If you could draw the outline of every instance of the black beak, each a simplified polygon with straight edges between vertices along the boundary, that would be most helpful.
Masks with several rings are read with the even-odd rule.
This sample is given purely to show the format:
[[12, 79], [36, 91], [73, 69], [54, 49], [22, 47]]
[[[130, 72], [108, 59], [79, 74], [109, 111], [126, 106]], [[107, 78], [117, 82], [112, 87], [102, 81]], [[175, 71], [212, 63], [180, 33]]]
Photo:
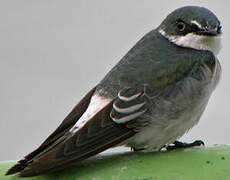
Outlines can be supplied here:
[[200, 30], [196, 31], [196, 34], [201, 35], [212, 36], [216, 36], [222, 33], [221, 28], [221, 26], [216, 27], [218, 28], [212, 29], [198, 29]]

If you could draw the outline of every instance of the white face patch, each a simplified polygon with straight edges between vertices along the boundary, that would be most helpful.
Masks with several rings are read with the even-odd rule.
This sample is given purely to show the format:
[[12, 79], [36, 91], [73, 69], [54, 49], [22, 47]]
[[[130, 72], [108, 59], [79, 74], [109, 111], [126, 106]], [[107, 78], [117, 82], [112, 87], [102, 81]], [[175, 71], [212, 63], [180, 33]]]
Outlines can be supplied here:
[[169, 36], [171, 35], [167, 35], [165, 31], [161, 29], [160, 31], [159, 29], [160, 34], [161, 34], [168, 39], [169, 39], [169, 41], [179, 46], [183, 47], [187, 47], [196, 49], [201, 50], [207, 50], [211, 51], [216, 55], [218, 54], [222, 46], [221, 43], [221, 39], [220, 35], [216, 36], [212, 36], [198, 35], [194, 33], [189, 33], [184, 36], [175, 35]]
[[90, 103], [87, 109], [81, 117], [77, 122], [70, 130], [71, 133], [74, 133], [84, 126], [93, 116], [101, 110], [108, 104], [112, 101], [112, 99], [103, 97], [98, 94], [96, 94], [92, 96]]

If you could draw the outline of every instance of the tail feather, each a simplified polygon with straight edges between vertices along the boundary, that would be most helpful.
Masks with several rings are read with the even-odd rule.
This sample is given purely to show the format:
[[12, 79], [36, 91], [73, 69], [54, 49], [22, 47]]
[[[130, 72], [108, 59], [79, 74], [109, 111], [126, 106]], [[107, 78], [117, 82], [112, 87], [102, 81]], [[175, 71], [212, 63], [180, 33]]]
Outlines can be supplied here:
[[22, 160], [20, 161], [8, 170], [5, 175], [8, 176], [6, 175], [11, 175], [22, 171], [27, 167], [27, 163], [26, 165], [27, 161], [26, 160]]
[[94, 87], [89, 93], [85, 95], [83, 99], [78, 103], [70, 113], [63, 121], [55, 131], [34, 151], [27, 155], [21, 160], [17, 162], [17, 164], [12, 167], [7, 171], [5, 175], [11, 175], [16, 173], [21, 172], [30, 165], [33, 161], [35, 159], [40, 156], [44, 153], [48, 151], [62, 141], [69, 130], [79, 119], [88, 107], [90, 100], [95, 91], [96, 87]]
[[10, 174], [18, 172], [20, 177], [29, 177], [36, 176], [58, 170], [63, 169], [99, 153], [109, 148], [121, 143], [123, 141], [133, 136], [136, 133], [131, 129], [127, 128], [126, 125], [121, 124], [117, 124], [110, 119], [110, 115], [111, 109], [113, 105], [113, 101], [112, 101], [94, 116], [79, 130], [74, 134], [65, 138], [59, 143], [55, 144], [42, 153], [35, 157], [31, 160], [25, 159], [24, 162], [22, 161], [9, 170], [7, 174]]

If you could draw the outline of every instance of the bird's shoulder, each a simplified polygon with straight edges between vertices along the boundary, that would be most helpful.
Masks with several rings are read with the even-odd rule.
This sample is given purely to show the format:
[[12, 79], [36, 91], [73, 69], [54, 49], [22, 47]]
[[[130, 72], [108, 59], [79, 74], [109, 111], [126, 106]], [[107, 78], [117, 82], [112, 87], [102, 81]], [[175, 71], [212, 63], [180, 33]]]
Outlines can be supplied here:
[[198, 50], [190, 48], [186, 48], [180, 47], [170, 42], [155, 30], [150, 32], [146, 35], [138, 42], [134, 46], [102, 80], [98, 85], [97, 88], [98, 91], [103, 91], [104, 95], [113, 97], [117, 95], [120, 90], [126, 87], [135, 87], [139, 86], [148, 85], [153, 91], [157, 91], [163, 89], [168, 86], [175, 83], [188, 76], [200, 74], [198, 73], [203, 71], [200, 69], [203, 65], [212, 71], [214, 70], [216, 64], [216, 60], [215, 56], [212, 52], [204, 50]]

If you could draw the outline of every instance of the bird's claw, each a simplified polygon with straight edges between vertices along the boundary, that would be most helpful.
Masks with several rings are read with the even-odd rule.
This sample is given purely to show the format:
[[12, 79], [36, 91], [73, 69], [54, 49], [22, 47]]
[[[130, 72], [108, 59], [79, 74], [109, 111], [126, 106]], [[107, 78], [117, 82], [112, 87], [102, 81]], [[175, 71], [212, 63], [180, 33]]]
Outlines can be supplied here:
[[168, 150], [172, 150], [182, 148], [187, 148], [197, 146], [203, 146], [205, 145], [203, 141], [199, 140], [197, 140], [191, 143], [186, 143], [178, 141], [176, 141], [172, 144], [174, 145], [169, 145], [165, 148]]

